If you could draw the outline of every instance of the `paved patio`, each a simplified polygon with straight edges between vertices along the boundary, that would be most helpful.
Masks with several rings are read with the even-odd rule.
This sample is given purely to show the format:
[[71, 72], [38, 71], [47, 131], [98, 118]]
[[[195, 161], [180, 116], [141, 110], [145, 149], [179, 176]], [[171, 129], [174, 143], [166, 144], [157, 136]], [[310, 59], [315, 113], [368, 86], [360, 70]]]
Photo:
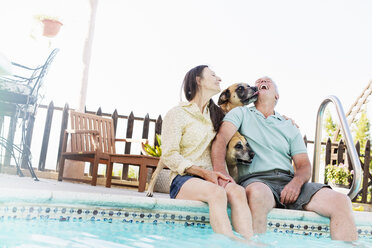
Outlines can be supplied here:
[[[48, 179], [39, 177], [39, 181], [34, 181], [34, 179], [28, 176], [20, 177], [16, 175], [4, 174], [0, 173], [0, 191], [8, 190], [16, 192], [22, 192], [22, 189], [27, 190], [44, 191], [57, 192], [55, 193], [63, 192], [67, 195], [74, 195], [74, 193], [91, 193], [99, 195], [103, 197], [106, 195], [114, 198], [116, 194], [124, 197], [127, 196], [143, 197], [145, 201], [152, 199], [170, 199], [169, 194], [154, 192], [154, 196], [151, 198], [146, 196], [146, 192], [138, 192], [138, 188], [134, 187], [112, 185], [112, 188], [107, 188], [102, 185], [92, 186], [90, 184], [67, 181], [65, 180], [61, 182], [54, 179]], [[369, 212], [372, 212], [372, 206], [368, 204], [353, 203], [354, 210]], [[183, 201], [183, 203], [190, 202], [196, 202], [194, 201]]]
[[[74, 182], [70, 182], [65, 180], [61, 182], [56, 180], [52, 179], [39, 178], [40, 181], [34, 181], [34, 179], [30, 177], [20, 177], [16, 175], [0, 174], [0, 190], [13, 189], [42, 190], [59, 191], [75, 192], [88, 193], [95, 193], [115, 195], [121, 195], [134, 196], [145, 197], [146, 192], [138, 192], [137, 188], [112, 186], [110, 189], [100, 185], [94, 186], [93, 185]], [[154, 192], [154, 198], [169, 198], [169, 194], [159, 193]]]

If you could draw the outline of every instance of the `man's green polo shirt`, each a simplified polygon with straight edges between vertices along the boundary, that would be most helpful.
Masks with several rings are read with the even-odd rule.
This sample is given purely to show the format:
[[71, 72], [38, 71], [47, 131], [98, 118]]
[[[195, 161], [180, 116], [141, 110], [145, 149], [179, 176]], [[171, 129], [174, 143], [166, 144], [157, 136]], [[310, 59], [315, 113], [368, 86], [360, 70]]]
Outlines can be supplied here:
[[275, 112], [275, 114], [265, 118], [263, 114], [254, 107], [236, 107], [225, 115], [224, 121], [230, 122], [236, 126], [238, 130], [247, 140], [255, 153], [254, 159], [250, 165], [238, 165], [239, 176], [239, 180], [252, 173], [267, 171], [275, 169], [280, 169], [294, 173], [291, 157], [300, 153], [308, 153], [300, 132], [298, 128], [293, 125], [291, 120], [285, 120], [279, 113]]

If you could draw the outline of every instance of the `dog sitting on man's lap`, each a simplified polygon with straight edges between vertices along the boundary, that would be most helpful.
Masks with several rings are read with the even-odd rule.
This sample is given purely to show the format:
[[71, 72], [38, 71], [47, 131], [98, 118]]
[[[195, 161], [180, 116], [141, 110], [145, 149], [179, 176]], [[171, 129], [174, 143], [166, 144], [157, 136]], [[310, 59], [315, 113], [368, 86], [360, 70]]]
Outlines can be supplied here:
[[[226, 162], [229, 174], [236, 182], [238, 179], [238, 170], [237, 166], [247, 166], [251, 163], [254, 156], [254, 152], [253, 151], [244, 137], [238, 132], [236, 132], [229, 142], [227, 146], [226, 157]], [[247, 105], [256, 101], [258, 97], [258, 91], [257, 87], [252, 87], [245, 83], [237, 83], [230, 86], [221, 93], [219, 97], [218, 104], [222, 110], [225, 114], [231, 110], [236, 107], [241, 106]], [[153, 174], [150, 181], [146, 195], [147, 197], [152, 197], [156, 181], [161, 170], [165, 167], [159, 164]]]

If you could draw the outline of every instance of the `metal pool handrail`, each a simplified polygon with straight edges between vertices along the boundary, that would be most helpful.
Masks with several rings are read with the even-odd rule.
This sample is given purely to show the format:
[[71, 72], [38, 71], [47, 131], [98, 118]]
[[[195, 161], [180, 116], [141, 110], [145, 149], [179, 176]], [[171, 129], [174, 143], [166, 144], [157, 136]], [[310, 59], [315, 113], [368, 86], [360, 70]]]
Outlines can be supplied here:
[[357, 195], [361, 185], [362, 175], [361, 166], [359, 158], [355, 147], [353, 141], [351, 134], [343, 108], [339, 100], [336, 96], [331, 95], [327, 97], [321, 104], [317, 114], [316, 129], [314, 146], [312, 182], [319, 182], [320, 149], [321, 143], [322, 122], [325, 108], [329, 102], [334, 102], [340, 122], [346, 142], [347, 150], [349, 155], [351, 159], [352, 166], [354, 171], [353, 180], [351, 187], [347, 195], [352, 199]]

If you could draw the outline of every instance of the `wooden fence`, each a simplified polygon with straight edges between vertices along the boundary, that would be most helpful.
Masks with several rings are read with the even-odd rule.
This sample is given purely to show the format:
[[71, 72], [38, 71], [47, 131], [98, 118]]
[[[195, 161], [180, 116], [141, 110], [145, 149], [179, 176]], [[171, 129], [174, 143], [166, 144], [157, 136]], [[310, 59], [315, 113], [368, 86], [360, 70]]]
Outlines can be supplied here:
[[[363, 174], [362, 179], [362, 187], [355, 198], [351, 201], [361, 203], [372, 204], [371, 193], [372, 195], [372, 180], [371, 151], [371, 147], [370, 140], [367, 140], [365, 147], [364, 152], [361, 153], [360, 148], [360, 143], [358, 140], [355, 146], [359, 157], [362, 170]], [[330, 138], [328, 138], [327, 142], [320, 143], [325, 147], [325, 165], [332, 165], [345, 164], [345, 159], [348, 166], [349, 171], [353, 170], [351, 160], [347, 152], [346, 146], [343, 140], [341, 140], [337, 143], [332, 143]], [[313, 144], [313, 141], [308, 141], [305, 135], [304, 140], [306, 144]], [[352, 179], [348, 180], [351, 186]], [[367, 198], [370, 194], [369, 199]]]
[[[368, 193], [371, 194], [372, 185], [371, 164], [371, 153], [370, 155], [371, 150], [370, 139], [366, 143], [365, 148], [363, 153], [361, 153], [360, 148], [360, 143], [358, 140], [355, 146], [359, 157], [363, 173], [362, 184], [362, 188], [359, 192], [357, 196], [353, 200], [353, 202], [356, 202], [372, 204], [372, 200], [367, 201]], [[336, 164], [345, 163], [345, 159], [347, 159], [347, 163], [350, 171], [354, 168], [352, 168], [351, 160], [347, 152], [346, 146], [342, 140], [337, 144], [333, 144], [329, 138], [326, 145], [325, 162], [326, 165], [330, 164], [334, 165]], [[368, 188], [370, 188], [370, 192], [368, 192]], [[350, 180], [350, 185], [353, 180]]]
[[[97, 111], [91, 111], [85, 110], [86, 113], [89, 113], [112, 118], [114, 121], [115, 137], [122, 136], [125, 138], [136, 138], [149, 139], [150, 130], [153, 135], [154, 144], [157, 144], [155, 134], [161, 134], [162, 121], [162, 117], [159, 115], [157, 119], [150, 119], [148, 114], [144, 117], [135, 117], [132, 111], [128, 116], [118, 114], [117, 109], [112, 113], [103, 113], [100, 107]], [[39, 108], [46, 110], [46, 117], [43, 132], [39, 159], [38, 161], [37, 170], [44, 171], [46, 167], [48, 148], [54, 147], [49, 144], [51, 132], [52, 123], [55, 118], [54, 115], [55, 111], [59, 111], [59, 116], [61, 116], [61, 122], [59, 132], [58, 148], [53, 148], [58, 150], [56, 157], [56, 166], [54, 171], [58, 171], [58, 164], [64, 131], [67, 128], [69, 120], [69, 106], [67, 102], [63, 108], [54, 106], [52, 101], [48, 106], [44, 105], [40, 105]], [[370, 149], [370, 141], [367, 141], [364, 152], [360, 153], [360, 146], [358, 141], [356, 144], [356, 148], [360, 158], [363, 172], [363, 179], [362, 188], [355, 199], [352, 200], [356, 202], [372, 204], [371, 196], [368, 199], [368, 194], [371, 194], [372, 184], [372, 179], [370, 166], [371, 162]], [[346, 151], [346, 147], [343, 141], [331, 144], [330, 138], [327, 142], [322, 142], [322, 146], [325, 146], [325, 164], [337, 164], [344, 163], [347, 158], [349, 167], [351, 167], [351, 163]], [[134, 121], [138, 121], [142, 122], [142, 132], [141, 137], [133, 137]], [[128, 180], [128, 165], [123, 165], [122, 169], [121, 178], [123, 180]], [[131, 143], [127, 142], [123, 150], [123, 154], [131, 154]], [[126, 126], [119, 126], [119, 120], [126, 120]], [[305, 135], [304, 140], [306, 144], [313, 144], [313, 141], [308, 141]], [[152, 129], [150, 127], [150, 123], [154, 124]], [[31, 144], [32, 134], [30, 137], [30, 146]], [[10, 155], [5, 154], [5, 158]], [[36, 163], [32, 166], [36, 168]], [[36, 117], [39, 118], [38, 114]]]

